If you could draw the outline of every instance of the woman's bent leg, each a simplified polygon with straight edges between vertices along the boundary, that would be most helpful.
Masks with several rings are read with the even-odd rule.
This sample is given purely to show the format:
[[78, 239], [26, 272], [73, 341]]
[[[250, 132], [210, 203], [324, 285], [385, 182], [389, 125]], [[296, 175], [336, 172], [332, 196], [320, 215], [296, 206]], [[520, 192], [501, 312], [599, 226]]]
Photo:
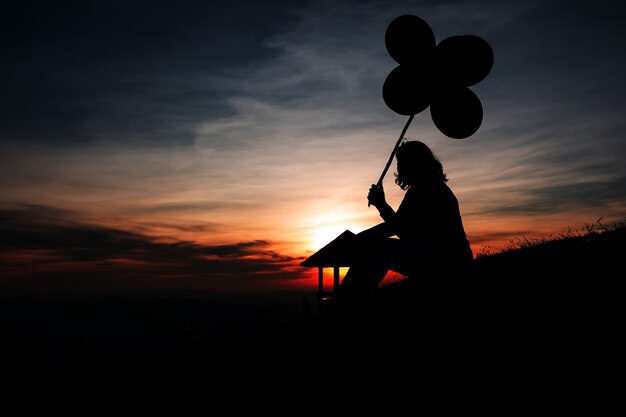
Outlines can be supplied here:
[[337, 290], [337, 294], [339, 298], [345, 298], [355, 296], [361, 296], [369, 294], [376, 290], [385, 277], [389, 269], [389, 259], [392, 252], [390, 249], [394, 244], [396, 239], [382, 238], [384, 239], [361, 239], [357, 240], [354, 258], [348, 271]]
[[349, 268], [339, 287], [337, 292], [339, 297], [360, 296], [369, 294], [376, 290], [386, 275], [388, 271], [386, 266], [374, 263], [366, 262], [355, 264]]

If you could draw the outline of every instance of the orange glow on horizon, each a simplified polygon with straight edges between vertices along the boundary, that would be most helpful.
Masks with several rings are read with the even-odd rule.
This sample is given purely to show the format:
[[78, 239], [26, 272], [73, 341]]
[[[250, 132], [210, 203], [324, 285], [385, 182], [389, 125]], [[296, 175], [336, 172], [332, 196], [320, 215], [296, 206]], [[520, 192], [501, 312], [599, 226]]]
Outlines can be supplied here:
[[318, 215], [312, 218], [308, 223], [309, 235], [305, 240], [310, 249], [317, 251], [329, 243], [346, 230], [351, 229], [345, 225], [349, 224], [350, 217], [349, 213], [332, 212]]

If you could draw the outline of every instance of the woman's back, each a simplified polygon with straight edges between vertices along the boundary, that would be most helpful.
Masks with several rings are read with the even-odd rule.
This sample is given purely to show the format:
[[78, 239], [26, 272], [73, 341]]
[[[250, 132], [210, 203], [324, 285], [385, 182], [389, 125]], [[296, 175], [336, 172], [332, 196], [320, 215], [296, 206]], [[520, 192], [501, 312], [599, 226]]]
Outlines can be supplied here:
[[473, 256], [469, 242], [466, 236], [460, 212], [458, 200], [450, 188], [443, 181], [426, 185], [413, 185], [407, 191], [404, 198], [397, 211], [397, 236], [414, 251], [417, 258], [422, 262], [426, 261], [434, 264], [433, 266], [453, 270], [465, 268], [467, 263], [471, 263]]

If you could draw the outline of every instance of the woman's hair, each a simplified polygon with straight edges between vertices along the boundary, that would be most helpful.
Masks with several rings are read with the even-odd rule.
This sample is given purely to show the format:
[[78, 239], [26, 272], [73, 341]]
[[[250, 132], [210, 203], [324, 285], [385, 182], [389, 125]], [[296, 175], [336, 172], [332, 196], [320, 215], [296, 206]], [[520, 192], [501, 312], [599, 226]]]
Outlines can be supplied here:
[[401, 189], [405, 190], [418, 183], [425, 183], [442, 182], [446, 183], [448, 179], [443, 169], [442, 163], [426, 144], [420, 141], [406, 141], [401, 144], [398, 149], [396, 154], [397, 162], [397, 171], [395, 174], [395, 182]]

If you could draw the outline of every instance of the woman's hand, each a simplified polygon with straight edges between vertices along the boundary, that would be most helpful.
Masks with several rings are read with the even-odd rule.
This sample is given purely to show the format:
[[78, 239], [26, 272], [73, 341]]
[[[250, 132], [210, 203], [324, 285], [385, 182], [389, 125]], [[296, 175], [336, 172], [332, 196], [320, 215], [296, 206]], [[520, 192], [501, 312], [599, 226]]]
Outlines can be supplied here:
[[372, 184], [367, 197], [369, 204], [373, 205], [378, 208], [386, 203], [384, 190], [382, 186], [378, 186], [374, 184]]

